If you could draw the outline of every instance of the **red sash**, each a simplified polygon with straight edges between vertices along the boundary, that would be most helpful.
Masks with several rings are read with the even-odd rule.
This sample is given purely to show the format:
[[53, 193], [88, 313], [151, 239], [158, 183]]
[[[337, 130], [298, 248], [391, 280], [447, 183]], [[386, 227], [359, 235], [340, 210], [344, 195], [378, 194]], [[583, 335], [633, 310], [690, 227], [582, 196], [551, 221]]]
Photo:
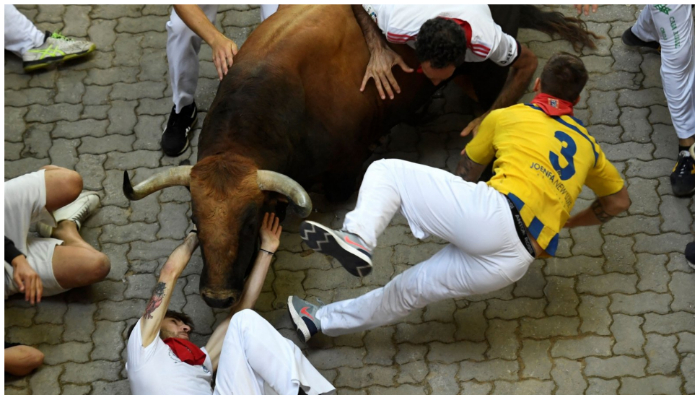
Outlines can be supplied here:
[[168, 345], [177, 357], [182, 361], [190, 365], [203, 365], [207, 355], [198, 347], [193, 343], [188, 340], [176, 338], [168, 338], [162, 341], [167, 345]]
[[548, 94], [544, 93], [540, 93], [533, 99], [532, 104], [536, 105], [542, 109], [546, 114], [550, 116], [573, 115], [573, 103], [560, 99]]

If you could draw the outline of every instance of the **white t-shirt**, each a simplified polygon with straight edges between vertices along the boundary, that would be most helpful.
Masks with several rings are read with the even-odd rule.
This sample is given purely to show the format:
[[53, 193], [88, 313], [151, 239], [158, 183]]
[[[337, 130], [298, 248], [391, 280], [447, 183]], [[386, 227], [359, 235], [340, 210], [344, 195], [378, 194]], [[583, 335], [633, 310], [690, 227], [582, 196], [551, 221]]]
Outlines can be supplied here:
[[126, 367], [131, 388], [132, 395], [176, 394], [212, 395], [213, 391], [211, 386], [212, 378], [212, 362], [204, 347], [200, 348], [207, 355], [204, 364], [199, 366], [186, 364], [180, 360], [158, 335], [154, 341], [147, 347], [143, 347], [139, 320], [135, 326], [128, 341], [127, 358], [127, 363]]
[[362, 5], [386, 36], [389, 42], [406, 44], [415, 49], [415, 40], [422, 26], [427, 20], [437, 17], [441, 17], [457, 19], [467, 22], [471, 31], [465, 29], [468, 47], [465, 57], [466, 62], [480, 62], [489, 59], [502, 66], [510, 65], [518, 56], [518, 47], [516, 39], [502, 31], [501, 27], [494, 22], [488, 5], [464, 4], [430, 5], [373, 4], [371, 5]]

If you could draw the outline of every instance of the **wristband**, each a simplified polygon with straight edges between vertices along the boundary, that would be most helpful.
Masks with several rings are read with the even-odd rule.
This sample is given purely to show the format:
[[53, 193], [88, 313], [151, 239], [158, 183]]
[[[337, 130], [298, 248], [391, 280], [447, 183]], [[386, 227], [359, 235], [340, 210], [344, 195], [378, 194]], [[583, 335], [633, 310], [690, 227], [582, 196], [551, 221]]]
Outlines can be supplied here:
[[260, 251], [264, 252], [272, 256], [274, 256], [275, 253], [273, 252], [271, 252], [267, 250], [260, 248]]

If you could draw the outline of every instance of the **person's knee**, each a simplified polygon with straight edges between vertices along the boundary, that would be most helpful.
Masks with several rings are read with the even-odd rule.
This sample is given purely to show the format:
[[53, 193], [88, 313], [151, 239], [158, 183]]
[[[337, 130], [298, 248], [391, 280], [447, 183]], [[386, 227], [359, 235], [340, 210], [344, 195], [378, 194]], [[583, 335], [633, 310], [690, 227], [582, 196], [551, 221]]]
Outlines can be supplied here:
[[243, 333], [246, 329], [248, 327], [253, 324], [256, 324], [262, 317], [254, 311], [250, 309], [245, 309], [240, 311], [233, 315], [230, 322], [230, 328], [233, 328], [237, 331]]
[[89, 274], [91, 283], [102, 281], [109, 273], [111, 269], [111, 262], [108, 256], [103, 253], [99, 252], [95, 250], [89, 265]]
[[76, 199], [83, 189], [83, 180], [80, 174], [76, 171], [56, 166], [50, 165], [42, 168], [46, 171], [45, 176], [46, 186], [51, 187], [55, 186], [61, 188], [62, 197]]
[[5, 350], [5, 364], [6, 372], [18, 376], [22, 376], [26, 375], [43, 364], [44, 359], [44, 355], [41, 351], [29, 346], [21, 345]]

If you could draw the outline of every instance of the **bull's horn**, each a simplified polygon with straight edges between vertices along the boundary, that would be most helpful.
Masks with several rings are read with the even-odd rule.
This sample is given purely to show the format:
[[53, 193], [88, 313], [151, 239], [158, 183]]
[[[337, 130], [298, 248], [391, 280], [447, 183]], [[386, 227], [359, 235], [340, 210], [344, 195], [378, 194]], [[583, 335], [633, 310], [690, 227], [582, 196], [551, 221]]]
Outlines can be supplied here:
[[283, 194], [291, 200], [294, 206], [295, 212], [303, 218], [307, 217], [311, 213], [312, 207], [312, 203], [309, 196], [302, 186], [292, 179], [282, 174], [273, 171], [263, 170], [257, 170], [257, 179], [259, 188], [264, 191], [273, 191]]
[[177, 186], [185, 186], [189, 187], [190, 181], [190, 172], [193, 166], [178, 166], [156, 174], [150, 177], [133, 188], [126, 170], [124, 171], [123, 192], [126, 197], [131, 200], [139, 200], [155, 192], [168, 187]]

